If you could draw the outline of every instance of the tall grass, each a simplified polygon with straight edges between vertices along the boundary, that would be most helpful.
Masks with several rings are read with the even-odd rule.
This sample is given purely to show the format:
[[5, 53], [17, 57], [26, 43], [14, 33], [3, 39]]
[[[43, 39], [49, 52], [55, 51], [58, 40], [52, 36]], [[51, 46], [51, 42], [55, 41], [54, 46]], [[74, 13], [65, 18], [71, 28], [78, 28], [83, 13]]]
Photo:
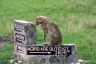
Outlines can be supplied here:
[[5, 46], [4, 47], [2, 50], [1, 52], [0, 50], [0, 64], [8, 64], [9, 58], [10, 60], [13, 54], [13, 45], [9, 44], [8, 44]]
[[[89, 64], [96, 64], [96, 54], [95, 50], [96, 50], [95, 44], [96, 46], [95, 40], [96, 42], [96, 20], [96, 1], [94, 0], [1, 0], [0, 3], [0, 34], [3, 35], [7, 34], [8, 35], [12, 35], [13, 30], [12, 32], [11, 28], [12, 28], [11, 26], [13, 22], [13, 20], [18, 19], [26, 20], [29, 21], [33, 22], [35, 21], [35, 17], [41, 15], [48, 16], [53, 22], [57, 24], [61, 31], [63, 39], [63, 43], [75, 43], [77, 45], [78, 51], [78, 57], [82, 59], [91, 61], [91, 63]], [[40, 27], [37, 27], [37, 43], [39, 43], [43, 42], [43, 36], [42, 31]]]

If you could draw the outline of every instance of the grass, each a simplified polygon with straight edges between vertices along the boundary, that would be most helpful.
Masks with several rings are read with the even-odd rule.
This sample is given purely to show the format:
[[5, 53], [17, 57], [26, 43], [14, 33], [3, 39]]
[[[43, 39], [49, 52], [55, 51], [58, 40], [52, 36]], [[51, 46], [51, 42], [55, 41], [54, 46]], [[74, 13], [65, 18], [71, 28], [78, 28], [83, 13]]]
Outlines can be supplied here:
[[[36, 16], [42, 15], [44, 16], [48, 16], [51, 20], [52, 18], [53, 22], [57, 24], [61, 31], [63, 38], [63, 43], [75, 43], [77, 45], [78, 51], [78, 58], [90, 61], [90, 64], [96, 64], [96, 46], [95, 47], [96, 43], [96, 25], [96, 1], [94, 0], [48, 0], [50, 1], [46, 0], [1, 0], [0, 3], [0, 34], [3, 35], [13, 35], [12, 27], [13, 21], [13, 20], [17, 19], [21, 19], [33, 22], [35, 21]], [[37, 30], [37, 43], [43, 42], [42, 31], [40, 27], [38, 25]], [[6, 52], [1, 52], [7, 55], [7, 49]], [[4, 57], [0, 57], [0, 59], [2, 58]]]
[[8, 64], [8, 60], [12, 57], [13, 53], [13, 45], [9, 44], [7, 44], [7, 46], [6, 44], [1, 52], [0, 50], [0, 64]]

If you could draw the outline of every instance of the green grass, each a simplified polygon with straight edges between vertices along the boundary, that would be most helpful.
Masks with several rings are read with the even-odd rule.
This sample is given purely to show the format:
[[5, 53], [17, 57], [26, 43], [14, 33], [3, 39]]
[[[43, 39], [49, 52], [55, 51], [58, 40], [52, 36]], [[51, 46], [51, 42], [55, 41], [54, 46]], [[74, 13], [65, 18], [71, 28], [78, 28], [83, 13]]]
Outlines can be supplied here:
[[8, 64], [8, 60], [13, 56], [13, 45], [9, 44], [5, 45], [3, 49], [2, 50], [1, 52], [0, 50], [0, 64]]
[[[91, 63], [89, 64], [96, 64], [96, 46], [96, 1], [94, 0], [0, 0], [0, 34], [3, 35], [12, 35], [13, 33], [12, 28], [13, 20], [18, 19], [27, 20], [33, 22], [35, 21], [36, 16], [42, 15], [44, 16], [48, 16], [51, 20], [52, 18], [53, 22], [57, 24], [60, 29], [62, 33], [63, 39], [63, 43], [75, 43], [77, 45], [78, 51], [78, 58], [90, 61]], [[39, 43], [43, 42], [42, 31], [40, 27], [37, 27], [37, 43]], [[1, 55], [0, 58], [3, 58]], [[4, 53], [3, 51], [2, 53]], [[7, 54], [6, 55], [7, 57]]]

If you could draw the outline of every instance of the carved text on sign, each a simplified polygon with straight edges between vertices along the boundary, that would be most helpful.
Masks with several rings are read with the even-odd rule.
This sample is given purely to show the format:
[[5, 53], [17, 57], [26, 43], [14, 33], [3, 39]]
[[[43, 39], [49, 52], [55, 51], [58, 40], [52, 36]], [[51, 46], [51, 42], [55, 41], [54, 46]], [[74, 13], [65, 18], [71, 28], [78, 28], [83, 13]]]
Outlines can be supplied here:
[[24, 27], [23, 24], [19, 23], [15, 23], [15, 29], [14, 27], [15, 31], [22, 32]]
[[27, 54], [30, 55], [57, 55], [62, 54], [68, 56], [72, 54], [72, 48], [69, 46], [31, 46], [27, 48]]
[[17, 52], [20, 53], [24, 53], [24, 49], [25, 50], [23, 46], [17, 45]]
[[25, 35], [17, 33], [15, 33], [15, 38], [16, 42], [20, 43], [24, 43], [22, 42], [25, 41]]

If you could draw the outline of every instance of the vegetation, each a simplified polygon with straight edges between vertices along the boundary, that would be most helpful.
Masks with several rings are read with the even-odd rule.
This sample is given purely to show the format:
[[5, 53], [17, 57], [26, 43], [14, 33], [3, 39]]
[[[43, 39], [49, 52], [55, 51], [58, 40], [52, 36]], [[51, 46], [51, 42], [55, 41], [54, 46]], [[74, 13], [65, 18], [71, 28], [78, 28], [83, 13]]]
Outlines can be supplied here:
[[0, 64], [8, 64], [8, 62], [11, 58], [13, 55], [13, 45], [9, 44], [5, 45], [7, 46], [3, 46], [5, 47], [1, 50], [0, 48]]
[[[0, 0], [0, 35], [9, 35], [9, 36], [13, 35], [13, 20], [18, 19], [26, 20], [32, 22], [34, 22], [36, 17], [37, 16], [41, 15], [46, 16], [48, 16], [53, 22], [57, 24], [60, 29], [62, 33], [63, 39], [63, 43], [75, 43], [77, 46], [78, 54], [78, 58], [90, 61], [90, 64], [96, 64], [96, 34], [95, 36], [96, 32], [96, 1], [94, 0]], [[6, 49], [2, 52], [0, 52], [0, 58], [0, 62], [4, 62], [1, 59], [6, 60], [7, 57], [7, 60], [10, 55], [8, 54], [12, 49], [8, 47], [12, 47], [11, 45], [7, 47], [4, 48]], [[42, 31], [40, 27], [37, 27], [37, 43], [39, 43], [43, 42]], [[2, 63], [0, 63], [0, 64], [4, 64]], [[7, 50], [8, 49], [10, 50]]]

